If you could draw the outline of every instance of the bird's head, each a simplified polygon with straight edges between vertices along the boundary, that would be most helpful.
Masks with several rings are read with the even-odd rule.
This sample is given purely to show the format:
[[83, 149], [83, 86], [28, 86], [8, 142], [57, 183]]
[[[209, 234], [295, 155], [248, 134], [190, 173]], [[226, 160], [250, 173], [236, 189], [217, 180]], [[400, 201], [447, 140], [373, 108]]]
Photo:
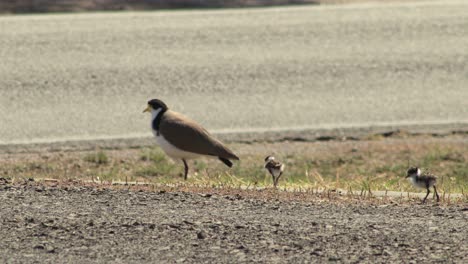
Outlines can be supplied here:
[[163, 112], [167, 110], [168, 108], [166, 104], [160, 100], [158, 99], [153, 99], [149, 101], [148, 100], [148, 105], [146, 109], [142, 112], [149, 112], [151, 113], [155, 111], [159, 112], [163, 111]]
[[420, 176], [421, 174], [421, 170], [417, 167], [411, 167], [407, 170], [407, 174], [406, 178], [408, 178], [416, 176]]
[[266, 168], [271, 164], [269, 163], [274, 163], [275, 157], [270, 155], [268, 156], [263, 160], [265, 160], [265, 164], [264, 167]]
[[275, 157], [270, 155], [265, 158], [265, 162], [267, 163], [271, 161], [275, 160]]

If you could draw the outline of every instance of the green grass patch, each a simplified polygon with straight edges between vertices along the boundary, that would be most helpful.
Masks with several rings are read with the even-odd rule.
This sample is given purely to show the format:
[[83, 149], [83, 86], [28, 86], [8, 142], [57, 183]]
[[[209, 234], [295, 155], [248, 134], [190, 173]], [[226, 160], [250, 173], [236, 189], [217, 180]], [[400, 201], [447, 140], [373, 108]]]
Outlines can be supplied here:
[[98, 165], [107, 164], [109, 163], [109, 158], [106, 153], [102, 151], [98, 151], [98, 152], [87, 154], [83, 159], [88, 162], [93, 163]]
[[[171, 162], [161, 149], [143, 149], [140, 155], [140, 160], [144, 163], [138, 166], [135, 171], [135, 175], [140, 177], [144, 177], [150, 180], [161, 180], [163, 179], [167, 180], [177, 176], [177, 174], [180, 174], [180, 170], [175, 163]], [[180, 162], [181, 169], [183, 167], [182, 161]]]
[[[405, 177], [408, 164], [408, 150], [403, 148], [382, 149], [372, 151], [366, 150], [342, 151], [312, 155], [299, 151], [277, 156], [277, 159], [285, 164], [285, 170], [279, 182], [279, 187], [304, 188], [327, 190], [340, 189], [356, 192], [388, 191], [413, 191], [424, 192], [424, 190], [413, 188]], [[0, 176], [10, 178], [35, 178], [74, 179], [109, 181], [144, 181], [150, 183], [175, 184], [184, 182], [183, 177], [184, 167], [181, 161], [174, 161], [167, 157], [161, 149], [155, 147], [122, 151], [131, 152], [119, 157], [119, 151], [98, 151], [86, 154], [78, 153], [58, 154], [52, 158], [44, 159], [21, 160], [0, 164]], [[240, 162], [235, 160], [233, 168], [227, 167], [216, 159], [203, 158], [189, 161], [189, 179], [186, 183], [214, 187], [228, 186], [232, 187], [245, 186], [272, 187], [272, 178], [264, 167], [264, 155], [242, 155]], [[426, 146], [417, 151], [412, 150], [411, 161], [439, 176], [437, 186], [441, 193], [468, 193], [468, 165], [466, 161], [468, 154], [463, 152], [464, 146], [437, 146]]]

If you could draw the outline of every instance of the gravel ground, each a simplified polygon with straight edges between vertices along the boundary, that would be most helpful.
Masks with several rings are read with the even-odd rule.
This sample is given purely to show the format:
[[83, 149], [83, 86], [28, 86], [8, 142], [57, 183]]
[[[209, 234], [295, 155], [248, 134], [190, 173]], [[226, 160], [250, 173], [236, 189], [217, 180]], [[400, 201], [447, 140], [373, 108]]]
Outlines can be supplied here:
[[390, 262], [419, 263], [467, 263], [468, 247], [465, 240], [468, 236], [468, 208], [466, 204], [447, 206], [390, 203], [381, 205], [369, 203], [339, 203], [320, 200], [313, 201], [266, 200], [239, 195], [205, 194], [117, 190], [78, 186], [49, 187], [32, 183], [12, 185], [0, 182], [0, 263], [62, 263], [67, 262], [80, 263], [101, 262], [126, 263], [195, 263], [206, 262], [212, 263], [259, 262], [266, 263], [301, 262], [386, 263]]

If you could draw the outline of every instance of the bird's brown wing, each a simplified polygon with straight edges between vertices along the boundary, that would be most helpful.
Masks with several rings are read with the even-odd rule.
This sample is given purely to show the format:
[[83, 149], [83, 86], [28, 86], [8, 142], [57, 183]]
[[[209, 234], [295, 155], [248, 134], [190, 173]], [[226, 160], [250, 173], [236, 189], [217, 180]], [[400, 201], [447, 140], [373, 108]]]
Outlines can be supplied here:
[[238, 160], [239, 158], [229, 149], [211, 135], [202, 127], [188, 118], [175, 112], [169, 110], [164, 113], [161, 119], [160, 128], [160, 133], [163, 135], [165, 139], [178, 148], [182, 150], [203, 155], [215, 156], [227, 159], [233, 159]]

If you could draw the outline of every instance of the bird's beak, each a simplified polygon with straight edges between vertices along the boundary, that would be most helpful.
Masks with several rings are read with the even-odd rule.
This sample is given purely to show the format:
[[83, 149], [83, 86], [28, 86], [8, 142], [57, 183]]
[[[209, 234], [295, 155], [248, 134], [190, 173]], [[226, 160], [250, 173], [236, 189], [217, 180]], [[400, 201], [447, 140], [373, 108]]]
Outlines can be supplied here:
[[149, 104], [147, 107], [143, 112], [143, 113], [147, 112], [151, 112], [151, 108]]

